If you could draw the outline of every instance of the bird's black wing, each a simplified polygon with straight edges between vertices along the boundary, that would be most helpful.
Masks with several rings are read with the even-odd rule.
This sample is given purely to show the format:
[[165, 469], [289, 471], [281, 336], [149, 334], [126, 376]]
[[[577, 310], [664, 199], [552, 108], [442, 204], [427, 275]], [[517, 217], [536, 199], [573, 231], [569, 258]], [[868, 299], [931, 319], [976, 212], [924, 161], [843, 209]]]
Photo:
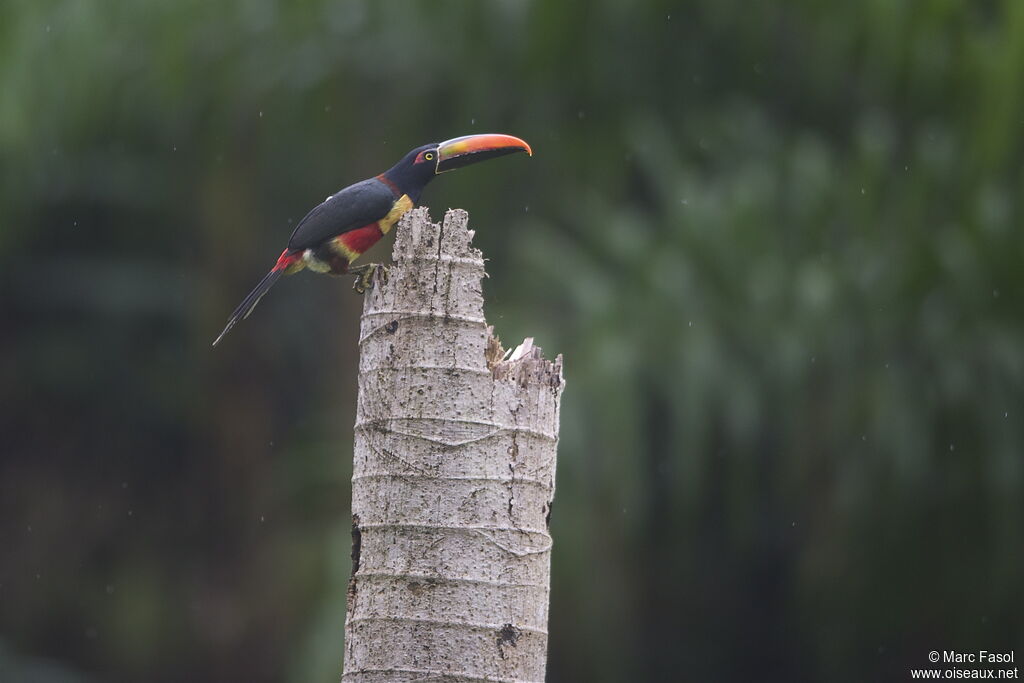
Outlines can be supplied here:
[[294, 251], [316, 247], [332, 237], [377, 221], [385, 217], [394, 205], [395, 197], [390, 187], [376, 178], [372, 178], [349, 186], [329, 197], [322, 203], [311, 210], [299, 223], [289, 239], [288, 248]]

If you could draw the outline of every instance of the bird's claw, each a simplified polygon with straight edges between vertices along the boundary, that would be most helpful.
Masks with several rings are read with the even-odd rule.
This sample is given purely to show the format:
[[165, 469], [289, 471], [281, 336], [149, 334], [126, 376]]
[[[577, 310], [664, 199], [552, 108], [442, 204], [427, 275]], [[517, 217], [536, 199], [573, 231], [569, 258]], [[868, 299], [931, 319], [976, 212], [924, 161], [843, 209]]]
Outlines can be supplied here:
[[382, 264], [371, 263], [353, 268], [348, 272], [357, 276], [352, 289], [358, 294], [364, 294], [366, 290], [372, 287], [375, 277], [381, 282], [386, 283], [388, 279], [388, 267]]

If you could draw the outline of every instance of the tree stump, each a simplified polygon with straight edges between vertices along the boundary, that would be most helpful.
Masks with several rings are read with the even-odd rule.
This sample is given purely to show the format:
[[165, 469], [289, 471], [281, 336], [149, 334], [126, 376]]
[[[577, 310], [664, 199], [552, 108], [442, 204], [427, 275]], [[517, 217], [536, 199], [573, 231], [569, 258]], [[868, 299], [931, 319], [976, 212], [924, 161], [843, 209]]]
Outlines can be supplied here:
[[472, 246], [467, 212], [450, 209], [441, 225], [431, 223], [425, 207], [408, 213], [399, 224], [390, 272], [367, 292], [362, 319], [352, 498], [353, 571], [349, 586], [343, 682], [422, 681], [543, 681], [545, 676], [551, 542], [549, 524], [553, 497], [560, 398], [563, 385], [561, 356], [547, 362], [529, 338], [511, 354], [505, 353], [484, 319], [481, 281], [485, 274], [482, 254]]

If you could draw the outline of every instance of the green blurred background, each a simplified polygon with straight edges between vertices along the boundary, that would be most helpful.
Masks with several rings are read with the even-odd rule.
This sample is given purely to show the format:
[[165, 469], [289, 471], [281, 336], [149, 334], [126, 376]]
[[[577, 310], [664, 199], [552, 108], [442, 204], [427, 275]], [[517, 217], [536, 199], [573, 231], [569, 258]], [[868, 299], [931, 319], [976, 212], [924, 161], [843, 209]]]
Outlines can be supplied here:
[[549, 681], [904, 681], [932, 649], [994, 650], [1024, 647], [1024, 240], [1019, 229], [1024, 212], [1024, 2], [1008, 1], [692, 2], [399, 1], [5, 0], [0, 9], [0, 681], [335, 681], [340, 677], [349, 547], [349, 494], [359, 300], [344, 281], [304, 274], [283, 282], [215, 351], [209, 346], [231, 310], [273, 262], [298, 218], [331, 191], [384, 170], [414, 145], [475, 132], [508, 132], [530, 141], [536, 156], [502, 159], [445, 176], [423, 198], [437, 220], [448, 206], [466, 208], [489, 265], [487, 316], [507, 343], [532, 334], [550, 355], [565, 354], [566, 376], [554, 532]]

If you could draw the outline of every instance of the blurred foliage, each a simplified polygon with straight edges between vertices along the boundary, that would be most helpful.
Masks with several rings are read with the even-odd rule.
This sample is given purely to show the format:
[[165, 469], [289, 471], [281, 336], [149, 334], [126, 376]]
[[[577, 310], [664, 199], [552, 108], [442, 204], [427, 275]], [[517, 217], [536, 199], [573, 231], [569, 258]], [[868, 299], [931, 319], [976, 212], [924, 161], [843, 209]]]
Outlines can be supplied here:
[[0, 464], [0, 671], [6, 680], [329, 681], [339, 678], [348, 562], [348, 502], [359, 303], [345, 282], [303, 275], [286, 281], [214, 352], [208, 347], [227, 315], [275, 258], [296, 219], [326, 194], [387, 167], [412, 145], [472, 132], [509, 132], [531, 141], [535, 157], [505, 159], [446, 176], [425, 193], [436, 219], [448, 205], [467, 208], [490, 267], [488, 316], [507, 341], [529, 333], [567, 366], [557, 497], [549, 675], [551, 681], [711, 680], [850, 681], [901, 679], [933, 649], [1010, 649], [1024, 641], [1024, 464], [1023, 217], [1024, 3], [877, 0], [852, 4], [712, 2], [367, 2], [8, 0], [0, 8], [0, 393], [5, 446]]

